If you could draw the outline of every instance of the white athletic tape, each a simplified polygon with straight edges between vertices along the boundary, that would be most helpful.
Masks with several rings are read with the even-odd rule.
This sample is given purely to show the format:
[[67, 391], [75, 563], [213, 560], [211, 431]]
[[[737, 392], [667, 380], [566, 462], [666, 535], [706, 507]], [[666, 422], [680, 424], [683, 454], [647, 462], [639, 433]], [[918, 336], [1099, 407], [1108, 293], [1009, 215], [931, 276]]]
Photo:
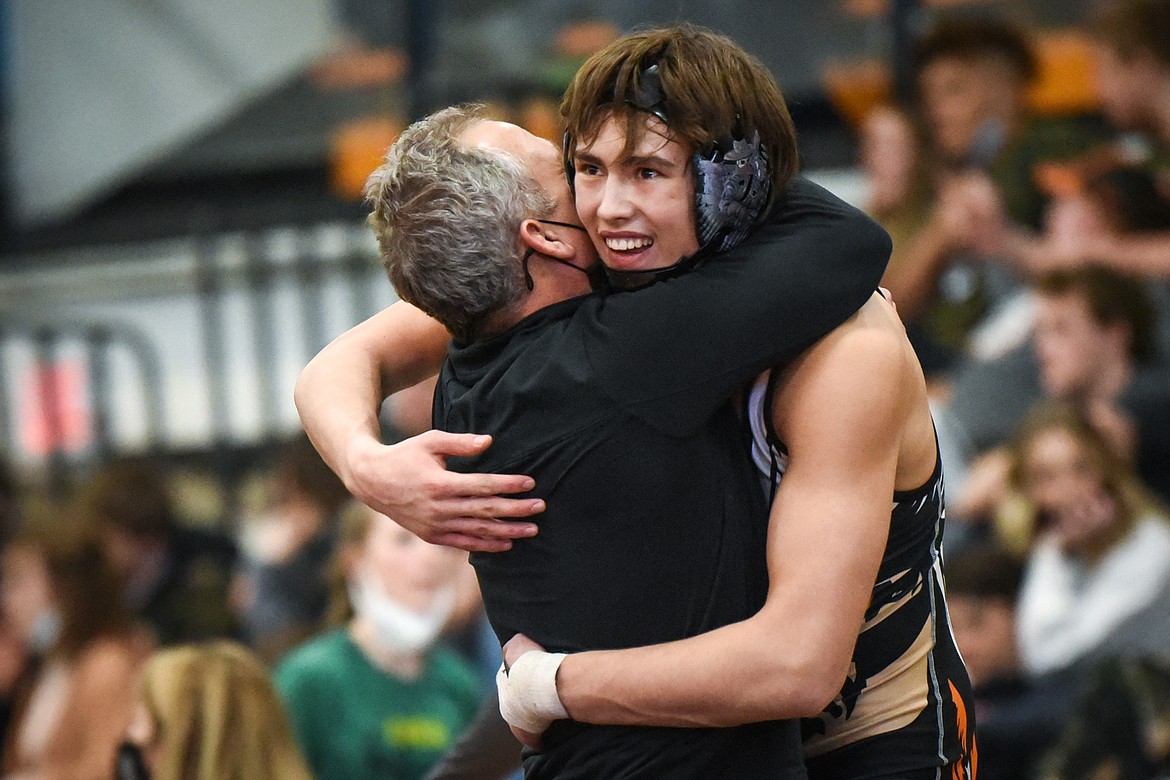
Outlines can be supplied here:
[[501, 714], [508, 723], [522, 730], [535, 734], [542, 734], [554, 720], [567, 718], [568, 714], [560, 700], [556, 688], [556, 673], [566, 654], [529, 651], [520, 656], [507, 672], [502, 664], [497, 674], [497, 682]]

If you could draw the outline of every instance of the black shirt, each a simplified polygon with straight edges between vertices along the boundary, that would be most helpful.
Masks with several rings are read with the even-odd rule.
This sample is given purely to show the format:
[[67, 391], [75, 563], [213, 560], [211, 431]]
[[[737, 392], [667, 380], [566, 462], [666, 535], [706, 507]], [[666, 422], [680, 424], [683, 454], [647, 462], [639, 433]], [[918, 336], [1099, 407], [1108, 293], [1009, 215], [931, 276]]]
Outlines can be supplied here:
[[[449, 431], [493, 434], [493, 446], [480, 458], [450, 464], [461, 470], [531, 474], [549, 509], [539, 519], [540, 533], [503, 553], [472, 555], [490, 621], [502, 642], [521, 631], [554, 652], [641, 646], [688, 637], [749, 617], [764, 603], [767, 585], [765, 553], [767, 510], [748, 456], [748, 432], [728, 398], [764, 368], [791, 358], [854, 313], [876, 287], [889, 254], [889, 238], [873, 222], [816, 186], [799, 180], [783, 194], [771, 220], [746, 242], [688, 274], [631, 292], [577, 298], [542, 309], [499, 335], [451, 350], [436, 390], [434, 426]], [[544, 752], [528, 756], [525, 776], [571, 778], [762, 778], [802, 776], [798, 731], [790, 721], [721, 729], [667, 729], [587, 726], [561, 720], [544, 736]]]

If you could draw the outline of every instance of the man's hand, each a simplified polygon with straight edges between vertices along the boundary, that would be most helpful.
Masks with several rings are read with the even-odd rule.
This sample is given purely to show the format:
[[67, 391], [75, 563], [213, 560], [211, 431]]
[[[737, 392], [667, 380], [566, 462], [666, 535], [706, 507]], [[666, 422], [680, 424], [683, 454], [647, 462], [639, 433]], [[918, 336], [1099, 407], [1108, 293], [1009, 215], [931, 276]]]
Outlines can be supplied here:
[[509, 550], [514, 539], [530, 537], [537, 533], [537, 525], [505, 518], [526, 518], [544, 511], [545, 505], [541, 499], [510, 499], [501, 496], [533, 490], [535, 482], [525, 475], [463, 474], [446, 470], [446, 457], [479, 455], [491, 445], [490, 435], [454, 434], [433, 430], [388, 446], [374, 440], [361, 439], [347, 452], [343, 480], [352, 494], [375, 510], [388, 516], [424, 540], [469, 551], [496, 552]]
[[[542, 646], [522, 634], [517, 634], [503, 646], [504, 662], [497, 676], [497, 683], [501, 712], [515, 737], [524, 745], [533, 749], [539, 749], [544, 728], [539, 731], [526, 730], [512, 723], [517, 711], [530, 709], [531, 702], [524, 695], [532, 692], [526, 690], [522, 691], [528, 678], [514, 678], [509, 674], [521, 657], [533, 651], [545, 658], [550, 658]], [[555, 698], [555, 665], [552, 676], [552, 694]]]

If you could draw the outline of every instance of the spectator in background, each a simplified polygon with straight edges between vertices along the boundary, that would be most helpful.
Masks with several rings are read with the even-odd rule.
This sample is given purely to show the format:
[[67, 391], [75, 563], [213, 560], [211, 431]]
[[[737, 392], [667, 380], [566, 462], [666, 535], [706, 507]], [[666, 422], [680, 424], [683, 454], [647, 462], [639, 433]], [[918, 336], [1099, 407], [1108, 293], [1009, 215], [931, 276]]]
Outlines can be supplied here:
[[343, 514], [339, 556], [353, 616], [345, 626], [316, 638], [289, 655], [278, 668], [275, 679], [317, 780], [368, 780], [391, 777], [401, 780], [417, 780], [443, 755], [474, 716], [479, 703], [479, 686], [471, 670], [453, 653], [433, 646], [455, 607], [460, 578], [468, 566], [466, 553], [424, 542], [387, 517], [355, 502]]
[[[0, 611], [0, 744], [2, 744], [7, 732], [15, 688], [26, 661], [26, 654], [19, 637], [5, 615]], [[19, 528], [19, 494], [16, 478], [8, 463], [0, 457], [0, 559], [8, 542]]]
[[1152, 361], [1156, 354], [1153, 302], [1140, 281], [1101, 267], [1090, 266], [1066, 270], [1053, 270], [1035, 284], [1036, 313], [1032, 344], [1039, 369], [1007, 376], [1016, 386], [1016, 404], [969, 403], [971, 386], [960, 379], [947, 416], [949, 426], [970, 432], [972, 438], [991, 445], [972, 465], [953, 503], [954, 516], [962, 522], [987, 516], [1002, 493], [1008, 468], [1009, 454], [996, 443], [1008, 439], [1026, 414], [1022, 404], [1046, 399], [1070, 403], [1080, 409], [1103, 432], [1116, 457], [1133, 462], [1140, 477], [1160, 496], [1170, 495], [1170, 472], [1164, 467], [1170, 457], [1170, 387], [1165, 366]]
[[49, 535], [49, 529], [62, 524], [63, 518], [55, 517], [24, 529], [5, 549], [0, 593], [6, 617], [35, 660], [21, 686], [3, 755], [4, 778], [10, 780], [109, 780], [117, 747], [131, 716], [134, 678], [150, 647], [143, 632], [135, 631], [123, 605], [116, 571], [104, 557], [100, 545], [88, 536], [70, 537]]
[[1145, 780], [1170, 776], [1170, 741], [1165, 737], [1170, 731], [1170, 662], [1164, 657], [1107, 661], [1095, 670], [1071, 714], [1069, 723], [1056, 746], [1046, 757], [1036, 777], [1046, 780]]
[[[1123, 0], [1112, 3], [1089, 20], [1088, 28], [1096, 53], [1096, 84], [1105, 115], [1123, 135], [1093, 151], [1095, 157], [1117, 166], [1144, 168], [1154, 179], [1162, 199], [1170, 198], [1170, 0]], [[978, 210], [973, 232], [981, 237], [985, 247], [1000, 254], [1030, 273], [1094, 262], [1151, 279], [1170, 280], [1170, 226], [1163, 224], [1144, 231], [1096, 231], [1080, 236], [1078, 241], [1059, 244], [1039, 240], [1020, 225], [1011, 226], [1010, 208], [1005, 205]]]
[[273, 662], [321, 628], [329, 601], [328, 567], [335, 550], [337, 513], [350, 496], [340, 481], [321, 459], [303, 434], [283, 444], [271, 476], [267, 511], [262, 516], [245, 519], [241, 539], [244, 561], [236, 582], [235, 601], [242, 614], [248, 640], [266, 661]]
[[1030, 539], [1027, 566], [1018, 607], [1018, 632], [1023, 666], [1032, 674], [1049, 673], [1107, 655], [1143, 650], [1130, 644], [1135, 634], [1120, 629], [1127, 623], [1140, 626], [1143, 616], [1160, 615], [1170, 582], [1170, 519], [1085, 416], [1066, 404], [1039, 407], [1022, 428], [1011, 450], [1010, 484], [1024, 499], [1017, 538]]
[[979, 744], [979, 780], [1023, 780], [1034, 777], [1038, 758], [1054, 744], [1064, 724], [1067, 703], [1071, 702], [1072, 686], [1062, 679], [1037, 680], [1026, 675], [1021, 667], [1016, 634], [1016, 605], [1023, 569], [1019, 559], [991, 541], [949, 557], [946, 562], [947, 589], [954, 635], [973, 681]]
[[229, 584], [236, 551], [230, 541], [210, 532], [182, 527], [175, 513], [164, 474], [157, 465], [140, 458], [127, 458], [103, 464], [80, 490], [79, 499], [85, 516], [91, 518], [106, 554], [118, 570], [124, 583], [124, 601], [133, 614], [152, 631], [159, 646], [231, 635], [236, 629], [234, 617], [228, 605]]
[[11, 467], [4, 459], [0, 457], [0, 548], [18, 531], [20, 521], [20, 497], [16, 475]]
[[159, 651], [147, 662], [138, 687], [138, 701], [117, 760], [117, 780], [313, 780], [293, 736], [286, 715], [270, 681], [266, 667], [249, 650], [232, 642], [221, 640], [206, 644], [176, 647]]
[[969, 332], [998, 304], [1010, 298], [1018, 284], [1010, 268], [981, 256], [975, 221], [1001, 204], [1011, 222], [1038, 228], [1046, 200], [1033, 181], [1033, 168], [1041, 161], [1069, 158], [1102, 141], [1105, 131], [1068, 120], [1030, 116], [1026, 104], [1027, 90], [1038, 69], [1028, 36], [1007, 23], [990, 19], [943, 18], [916, 46], [914, 65], [920, 111], [925, 126], [927, 166], [936, 196], [919, 232], [896, 248], [883, 283], [890, 289], [907, 324], [923, 329], [914, 340], [921, 352], [926, 339], [957, 357], [964, 352]]
[[[1111, 5], [1091, 19], [1088, 30], [1094, 39], [1097, 59], [1096, 80], [1103, 107], [1110, 120], [1120, 129], [1144, 133], [1144, 143], [1119, 145], [1119, 156], [1149, 168], [1158, 178], [1163, 198], [1170, 199], [1170, 35], [1170, 0], [1123, 0]], [[1170, 226], [1163, 226], [1160, 233], [1140, 236], [1125, 234], [1103, 235], [1069, 251], [1057, 261], [1067, 263], [1089, 258], [1144, 276], [1170, 280]]]

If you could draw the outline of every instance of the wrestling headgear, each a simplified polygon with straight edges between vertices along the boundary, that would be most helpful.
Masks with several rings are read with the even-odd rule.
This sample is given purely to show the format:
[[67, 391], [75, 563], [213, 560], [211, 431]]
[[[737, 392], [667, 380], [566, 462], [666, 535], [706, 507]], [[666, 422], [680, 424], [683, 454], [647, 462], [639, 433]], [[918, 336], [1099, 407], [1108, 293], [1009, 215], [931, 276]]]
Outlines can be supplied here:
[[[762, 145], [758, 131], [736, 128], [739, 138], [730, 136], [709, 143], [697, 150], [693, 158], [696, 231], [700, 249], [668, 267], [642, 271], [625, 271], [606, 268], [606, 273], [613, 286], [627, 289], [640, 286], [684, 272], [698, 265], [712, 255], [738, 245], [762, 216], [770, 200], [771, 182], [767, 152]], [[659, 72], [659, 64], [655, 63], [645, 68], [624, 95], [614, 94], [614, 103], [622, 102], [661, 120], [668, 127], [672, 126], [665, 110], [666, 100]], [[571, 190], [574, 186], [575, 170], [571, 138], [566, 133], [562, 151], [566, 173]]]

